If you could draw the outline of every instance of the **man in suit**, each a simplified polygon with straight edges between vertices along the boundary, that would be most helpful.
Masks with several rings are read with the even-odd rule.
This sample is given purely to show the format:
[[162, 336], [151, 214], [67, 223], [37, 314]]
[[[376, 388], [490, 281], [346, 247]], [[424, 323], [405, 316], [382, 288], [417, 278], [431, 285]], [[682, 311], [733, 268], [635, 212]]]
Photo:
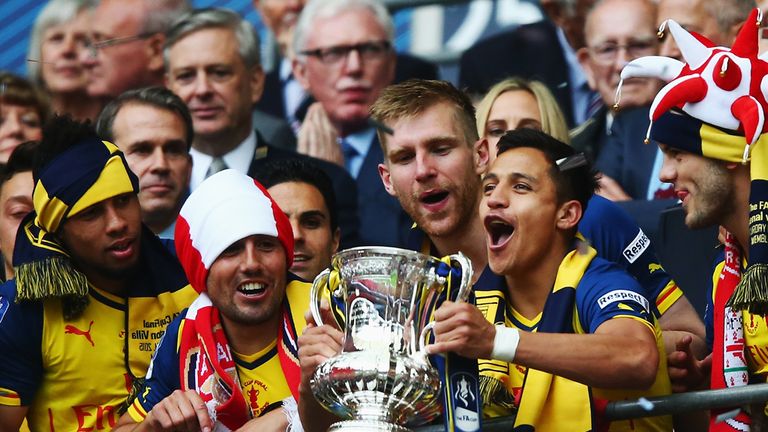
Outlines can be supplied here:
[[[619, 84], [621, 71], [628, 62], [639, 57], [657, 54], [659, 48], [655, 22], [656, 13], [655, 4], [650, 0], [601, 0], [590, 9], [587, 15], [585, 30], [586, 46], [578, 50], [577, 55], [588, 79], [590, 87], [599, 93], [602, 103], [601, 109], [579, 128], [572, 133], [574, 147], [589, 154], [597, 160], [597, 167], [605, 174], [601, 180], [601, 194], [612, 200], [624, 200], [636, 197], [627, 194], [618, 178], [606, 173], [613, 167], [600, 162], [611, 135], [615, 112], [610, 109], [616, 103], [616, 89]], [[642, 106], [649, 104], [660, 87], [660, 80], [645, 78], [632, 78], [622, 84], [620, 109]], [[627, 139], [639, 142], [644, 138], [644, 131], [635, 136], [626, 136]], [[614, 22], [622, 22], [622, 26], [616, 26]]]
[[105, 106], [97, 120], [96, 128], [99, 137], [115, 144], [124, 153], [130, 169], [139, 177], [140, 190], [138, 195], [142, 213], [142, 220], [159, 238], [174, 239], [175, 223], [182, 205], [187, 198], [192, 162], [189, 152], [194, 133], [191, 117], [185, 103], [166, 87], [149, 87], [126, 92]]
[[89, 50], [83, 50], [80, 60], [89, 73], [89, 80], [87, 91], [90, 97], [109, 101], [127, 90], [154, 85], [162, 85], [163, 77], [163, 67], [162, 48], [165, 38], [164, 33], [178, 17], [189, 10], [188, 0], [102, 0], [94, 10], [89, 22], [90, 26], [89, 30], [92, 41]]
[[587, 119], [594, 93], [590, 90], [585, 76], [577, 60], [575, 51], [584, 46], [583, 28], [586, 11], [595, 0], [542, 0], [541, 5], [548, 19], [516, 28], [479, 42], [465, 52], [460, 61], [459, 87], [467, 90], [473, 95], [482, 95], [494, 84], [511, 75], [542, 81], [553, 93], [565, 115], [570, 127], [577, 126]]
[[[265, 160], [304, 157], [272, 146], [252, 127], [251, 106], [259, 100], [263, 89], [264, 75], [259, 60], [258, 37], [252, 26], [235, 12], [223, 9], [203, 9], [192, 12], [176, 23], [169, 33], [164, 51], [168, 86], [188, 105], [192, 117], [195, 135], [190, 152], [193, 162], [190, 186], [193, 191], [206, 177], [226, 168], [232, 168], [252, 176], [259, 165]], [[345, 171], [338, 166], [314, 159], [331, 178], [338, 200], [343, 246], [352, 246], [357, 242], [356, 185]]]
[[[293, 76], [291, 65], [291, 60], [293, 56], [291, 41], [293, 33], [298, 17], [307, 0], [253, 0], [253, 4], [268, 29], [272, 32], [277, 43], [279, 57], [275, 68], [266, 74], [264, 94], [257, 105], [257, 109], [272, 116], [287, 120], [297, 131], [309, 105], [313, 101]], [[397, 54], [397, 59], [394, 82], [400, 82], [411, 78], [432, 79], [437, 79], [437, 69], [435, 65], [427, 61], [405, 54]]]
[[392, 47], [393, 29], [391, 18], [380, 2], [373, 0], [310, 0], [303, 11], [295, 28], [293, 74], [306, 90], [318, 101], [310, 106], [299, 133], [299, 151], [344, 166], [357, 181], [361, 239], [367, 244], [396, 246], [404, 243], [411, 221], [394, 198], [387, 193], [378, 174], [378, 165], [383, 159], [382, 149], [376, 137], [376, 131], [369, 121], [369, 109], [383, 89], [393, 81], [396, 58]]

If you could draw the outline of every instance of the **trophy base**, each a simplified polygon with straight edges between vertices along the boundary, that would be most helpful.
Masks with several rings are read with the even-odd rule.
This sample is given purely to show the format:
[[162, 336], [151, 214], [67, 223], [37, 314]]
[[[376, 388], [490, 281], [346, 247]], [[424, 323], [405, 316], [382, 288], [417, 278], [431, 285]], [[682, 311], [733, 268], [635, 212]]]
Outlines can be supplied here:
[[381, 421], [371, 420], [347, 420], [332, 424], [328, 431], [329, 432], [413, 432], [412, 430], [398, 425]]

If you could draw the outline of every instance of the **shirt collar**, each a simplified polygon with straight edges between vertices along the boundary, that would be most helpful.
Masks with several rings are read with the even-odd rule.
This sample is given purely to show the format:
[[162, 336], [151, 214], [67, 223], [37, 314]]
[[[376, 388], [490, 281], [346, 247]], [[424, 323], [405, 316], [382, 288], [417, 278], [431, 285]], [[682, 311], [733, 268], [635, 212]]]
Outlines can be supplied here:
[[292, 75], [292, 68], [291, 61], [285, 58], [282, 58], [279, 65], [279, 77], [281, 82], [287, 81]]
[[[247, 174], [256, 149], [256, 137], [255, 130], [251, 130], [250, 134], [236, 147], [222, 156], [227, 167], [234, 169], [244, 174]], [[212, 156], [201, 152], [191, 147], [190, 152], [193, 162], [192, 174], [190, 184], [190, 189], [193, 190], [205, 179], [205, 176], [213, 160]]]

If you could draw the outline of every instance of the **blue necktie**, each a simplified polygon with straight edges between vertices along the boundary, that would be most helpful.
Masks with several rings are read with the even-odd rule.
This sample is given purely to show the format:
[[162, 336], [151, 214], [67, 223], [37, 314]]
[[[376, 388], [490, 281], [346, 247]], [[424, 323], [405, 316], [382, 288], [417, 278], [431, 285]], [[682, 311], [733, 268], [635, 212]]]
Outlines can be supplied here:
[[342, 139], [340, 141], [341, 147], [345, 162], [345, 166], [348, 172], [354, 177], [356, 177], [355, 173], [352, 172], [352, 166], [351, 161], [359, 154], [357, 150], [349, 144], [348, 140]]

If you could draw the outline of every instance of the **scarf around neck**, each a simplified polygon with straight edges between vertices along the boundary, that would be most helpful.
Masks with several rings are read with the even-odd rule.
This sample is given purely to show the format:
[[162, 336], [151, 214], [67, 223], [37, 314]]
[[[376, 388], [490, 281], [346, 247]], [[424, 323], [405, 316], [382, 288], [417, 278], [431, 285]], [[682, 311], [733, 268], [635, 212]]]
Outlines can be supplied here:
[[[212, 304], [207, 294], [202, 293], [189, 308], [184, 319], [180, 336], [180, 346], [179, 353], [181, 390], [195, 390], [204, 401], [213, 420], [231, 430], [237, 430], [253, 417], [241, 389], [235, 362], [220, 317], [219, 311]], [[277, 339], [278, 356], [281, 368], [294, 399], [298, 402], [298, 389], [300, 378], [297, 341], [298, 337], [298, 330], [291, 314], [291, 292], [286, 288], [286, 299], [283, 303], [280, 330]], [[297, 290], [293, 295], [306, 294], [305, 290]]]

